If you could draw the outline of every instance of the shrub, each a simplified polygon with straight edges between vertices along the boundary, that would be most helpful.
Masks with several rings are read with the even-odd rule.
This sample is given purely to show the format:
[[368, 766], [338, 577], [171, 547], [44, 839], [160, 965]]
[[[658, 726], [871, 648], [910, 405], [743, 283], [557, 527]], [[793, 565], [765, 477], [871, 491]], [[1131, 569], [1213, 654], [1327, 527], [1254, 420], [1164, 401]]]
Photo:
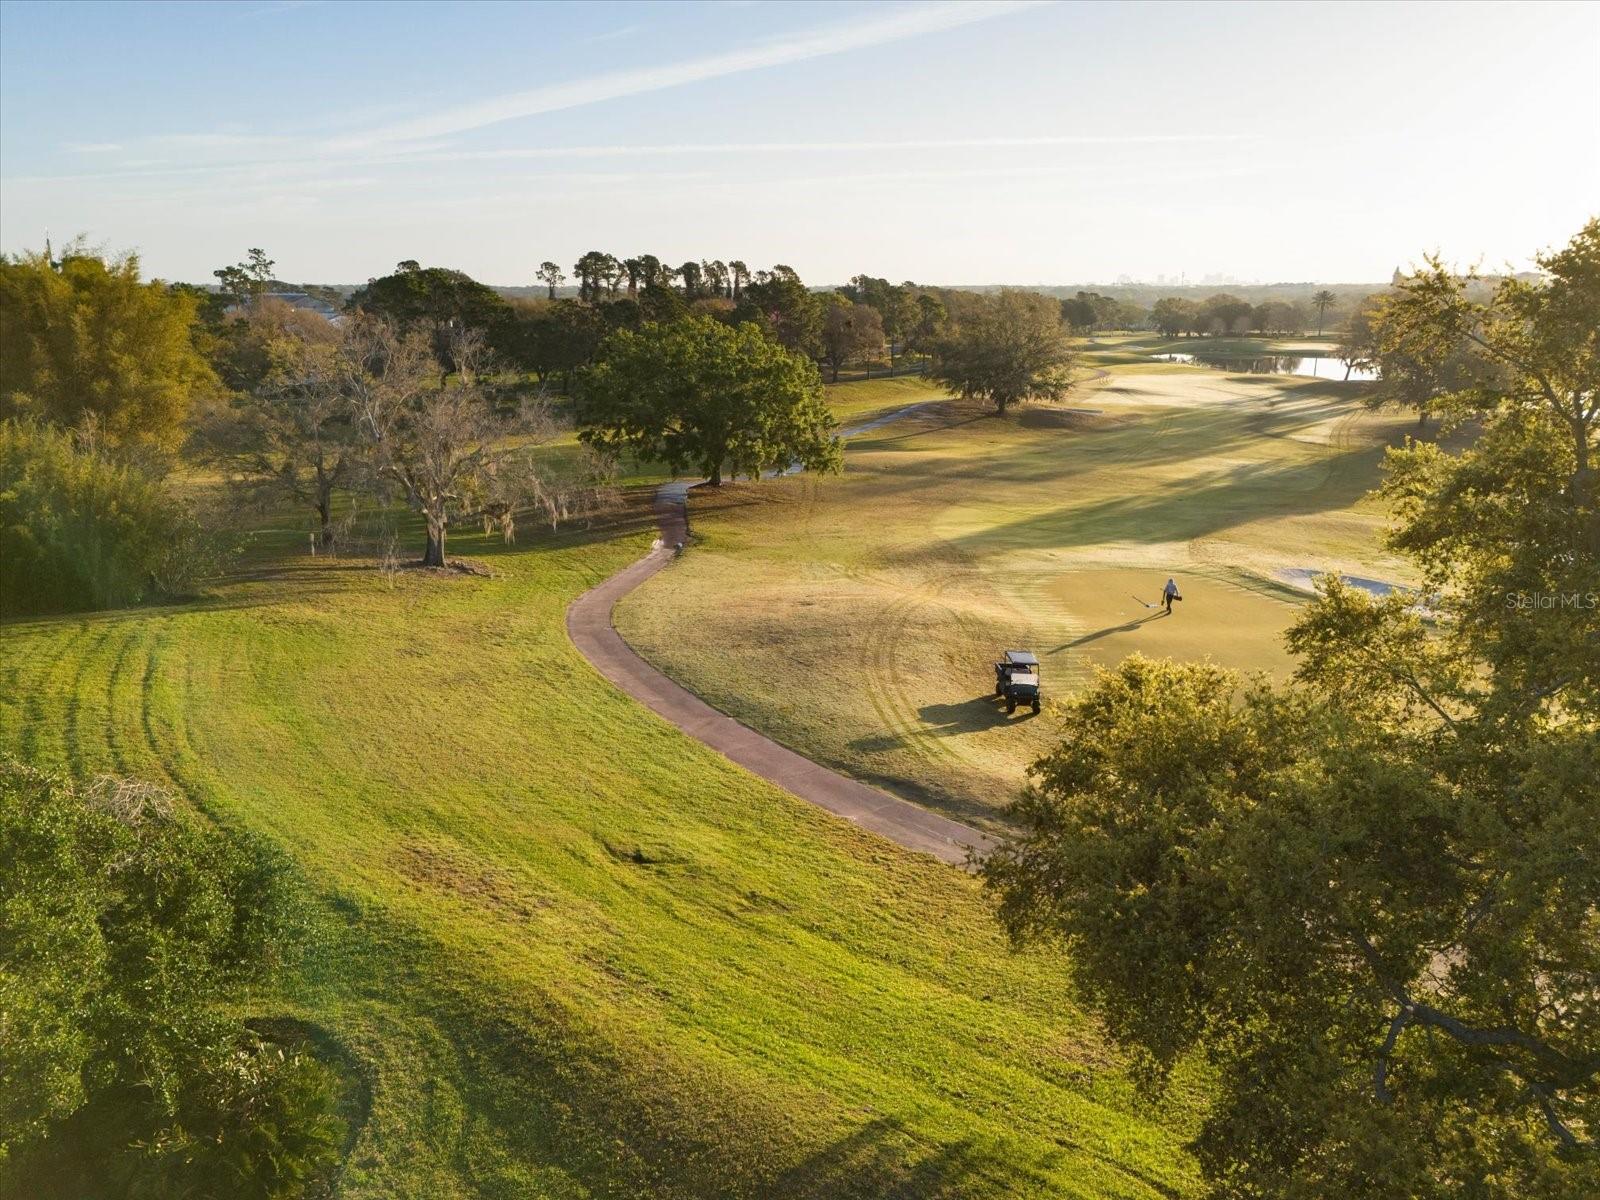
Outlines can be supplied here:
[[224, 553], [219, 539], [151, 471], [79, 446], [71, 435], [32, 421], [0, 422], [0, 616], [103, 609], [136, 603], [151, 597], [187, 595], [201, 577], [219, 567]]
[[160, 1196], [299, 1197], [316, 1194], [336, 1160], [342, 1128], [333, 1111], [333, 1072], [305, 1054], [266, 1044], [221, 1008], [284, 963], [302, 939], [307, 920], [286, 859], [268, 846], [186, 821], [164, 792], [136, 782], [106, 779], [83, 789], [9, 759], [0, 759], [0, 1089], [0, 1195], [33, 1197]]

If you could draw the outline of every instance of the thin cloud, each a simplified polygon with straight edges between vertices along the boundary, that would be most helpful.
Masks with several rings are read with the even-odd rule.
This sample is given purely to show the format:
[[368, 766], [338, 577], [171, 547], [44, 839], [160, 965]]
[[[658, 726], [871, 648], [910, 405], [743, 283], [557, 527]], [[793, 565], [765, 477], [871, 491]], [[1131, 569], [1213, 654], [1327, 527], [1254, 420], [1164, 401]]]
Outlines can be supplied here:
[[622, 39], [634, 36], [644, 31], [648, 26], [642, 23], [633, 23], [614, 29], [598, 33], [579, 39], [582, 44], [589, 44], [600, 43]]
[[865, 141], [689, 143], [585, 145], [517, 148], [477, 151], [414, 152], [412, 147], [367, 160], [377, 162], [491, 161], [527, 159], [629, 157], [755, 153], [828, 153], [917, 151], [947, 149], [1024, 148], [1235, 142], [1249, 140], [1245, 134], [1059, 135]]
[[[446, 150], [444, 143], [429, 143], [337, 156], [339, 170], [355, 165], [374, 167], [447, 163], [540, 161], [544, 160], [666, 157], [756, 154], [826, 154], [916, 152], [937, 150], [1080, 147], [1238, 143], [1254, 140], [1253, 135], [1214, 133], [1175, 133], [1165, 134], [1050, 135], [1011, 137], [794, 142], [750, 142], [582, 145], [463, 151]], [[198, 164], [151, 160], [131, 161], [109, 170], [15, 177], [12, 182], [50, 182], [164, 175], [246, 174], [267, 170], [316, 172], [327, 168], [330, 160], [299, 152], [291, 156]]]
[[884, 15], [818, 28], [716, 55], [659, 66], [617, 71], [499, 96], [370, 130], [331, 143], [334, 150], [356, 150], [465, 132], [498, 123], [875, 46], [967, 26], [1040, 6], [1041, 0], [953, 0], [949, 3], [903, 9]]

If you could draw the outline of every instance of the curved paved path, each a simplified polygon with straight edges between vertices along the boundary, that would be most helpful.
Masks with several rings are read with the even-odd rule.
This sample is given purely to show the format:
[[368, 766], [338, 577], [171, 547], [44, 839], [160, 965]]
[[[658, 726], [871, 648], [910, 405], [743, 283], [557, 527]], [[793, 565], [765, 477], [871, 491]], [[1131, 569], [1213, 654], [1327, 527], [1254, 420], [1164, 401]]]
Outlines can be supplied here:
[[[816, 805], [907, 848], [927, 853], [953, 865], [965, 863], [969, 846], [981, 852], [993, 844], [990, 836], [824, 767], [762, 735], [702, 701], [640, 658], [612, 625], [615, 603], [674, 560], [672, 546], [687, 538], [686, 503], [690, 483], [663, 484], [656, 493], [655, 506], [662, 546], [576, 599], [567, 611], [567, 632], [581, 653], [612, 683], [688, 734], [755, 774]], [[845, 438], [881, 427], [924, 406], [918, 403], [841, 432]]]

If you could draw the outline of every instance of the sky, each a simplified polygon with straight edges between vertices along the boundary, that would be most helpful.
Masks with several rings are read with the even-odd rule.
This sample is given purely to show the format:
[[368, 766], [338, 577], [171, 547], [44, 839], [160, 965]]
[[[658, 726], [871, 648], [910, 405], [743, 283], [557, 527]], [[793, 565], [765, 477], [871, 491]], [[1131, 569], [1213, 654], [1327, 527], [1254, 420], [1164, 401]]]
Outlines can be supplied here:
[[1534, 250], [1564, 243], [1600, 206], [1600, 3], [1359, 4], [837, 3], [398, 4], [247, 0], [224, 4], [0, 2], [0, 249], [13, 253], [80, 236], [110, 252], [138, 251], [150, 276], [199, 281], [260, 245], [286, 280], [354, 283], [389, 272], [400, 259], [457, 268], [494, 285], [529, 284], [546, 258], [568, 269], [585, 250], [790, 265], [816, 285], [862, 273], [941, 284], [1149, 281], [1377, 281], [1435, 251], [1454, 261], [1524, 267]]

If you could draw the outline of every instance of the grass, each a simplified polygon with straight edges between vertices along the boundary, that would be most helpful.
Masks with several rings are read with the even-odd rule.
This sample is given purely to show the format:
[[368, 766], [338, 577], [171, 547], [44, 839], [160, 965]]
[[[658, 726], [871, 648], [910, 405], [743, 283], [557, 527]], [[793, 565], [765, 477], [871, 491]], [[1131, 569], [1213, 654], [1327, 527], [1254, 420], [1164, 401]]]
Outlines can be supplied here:
[[[798, 477], [695, 494], [693, 552], [622, 603], [617, 624], [643, 653], [710, 702], [806, 754], [969, 822], [992, 825], [1023, 779], [1023, 769], [1058, 736], [1053, 716], [1007, 715], [992, 699], [992, 662], [1004, 648], [1029, 648], [1041, 654], [1046, 695], [1061, 698], [1133, 650], [1284, 676], [1291, 666], [1280, 639], [1305, 597], [1278, 582], [1279, 568], [1312, 567], [1407, 582], [1407, 564], [1379, 548], [1386, 513], [1367, 493], [1378, 481], [1382, 454], [1415, 426], [1404, 413], [1369, 411], [1357, 385], [1275, 376], [1241, 376], [1157, 363], [1131, 350], [1129, 369], [1087, 383], [1064, 406], [1027, 408], [1004, 420], [953, 401], [854, 440], [839, 479]], [[1152, 603], [1171, 574], [1186, 595], [1173, 617], [1154, 619], [1133, 597]]]
[[[531, 538], [513, 549], [461, 532], [450, 547], [493, 566], [493, 579], [402, 574], [391, 583], [363, 563], [280, 555], [264, 534], [250, 569], [196, 604], [0, 625], [0, 747], [86, 776], [105, 771], [158, 779], [222, 825], [259, 831], [289, 850], [320, 903], [322, 934], [304, 966], [240, 1005], [247, 1015], [293, 1021], [360, 1074], [364, 1117], [345, 1167], [342, 1197], [1172, 1197], [1195, 1191], [1195, 1169], [1180, 1147], [1199, 1110], [1199, 1087], [1187, 1077], [1165, 1106], [1138, 1097], [1097, 1027], [1072, 1005], [1053, 953], [1010, 953], [971, 878], [868, 836], [753, 779], [615, 692], [576, 655], [561, 624], [569, 600], [643, 551], [651, 535], [644, 523]], [[870, 403], [906, 390], [885, 380]]]

